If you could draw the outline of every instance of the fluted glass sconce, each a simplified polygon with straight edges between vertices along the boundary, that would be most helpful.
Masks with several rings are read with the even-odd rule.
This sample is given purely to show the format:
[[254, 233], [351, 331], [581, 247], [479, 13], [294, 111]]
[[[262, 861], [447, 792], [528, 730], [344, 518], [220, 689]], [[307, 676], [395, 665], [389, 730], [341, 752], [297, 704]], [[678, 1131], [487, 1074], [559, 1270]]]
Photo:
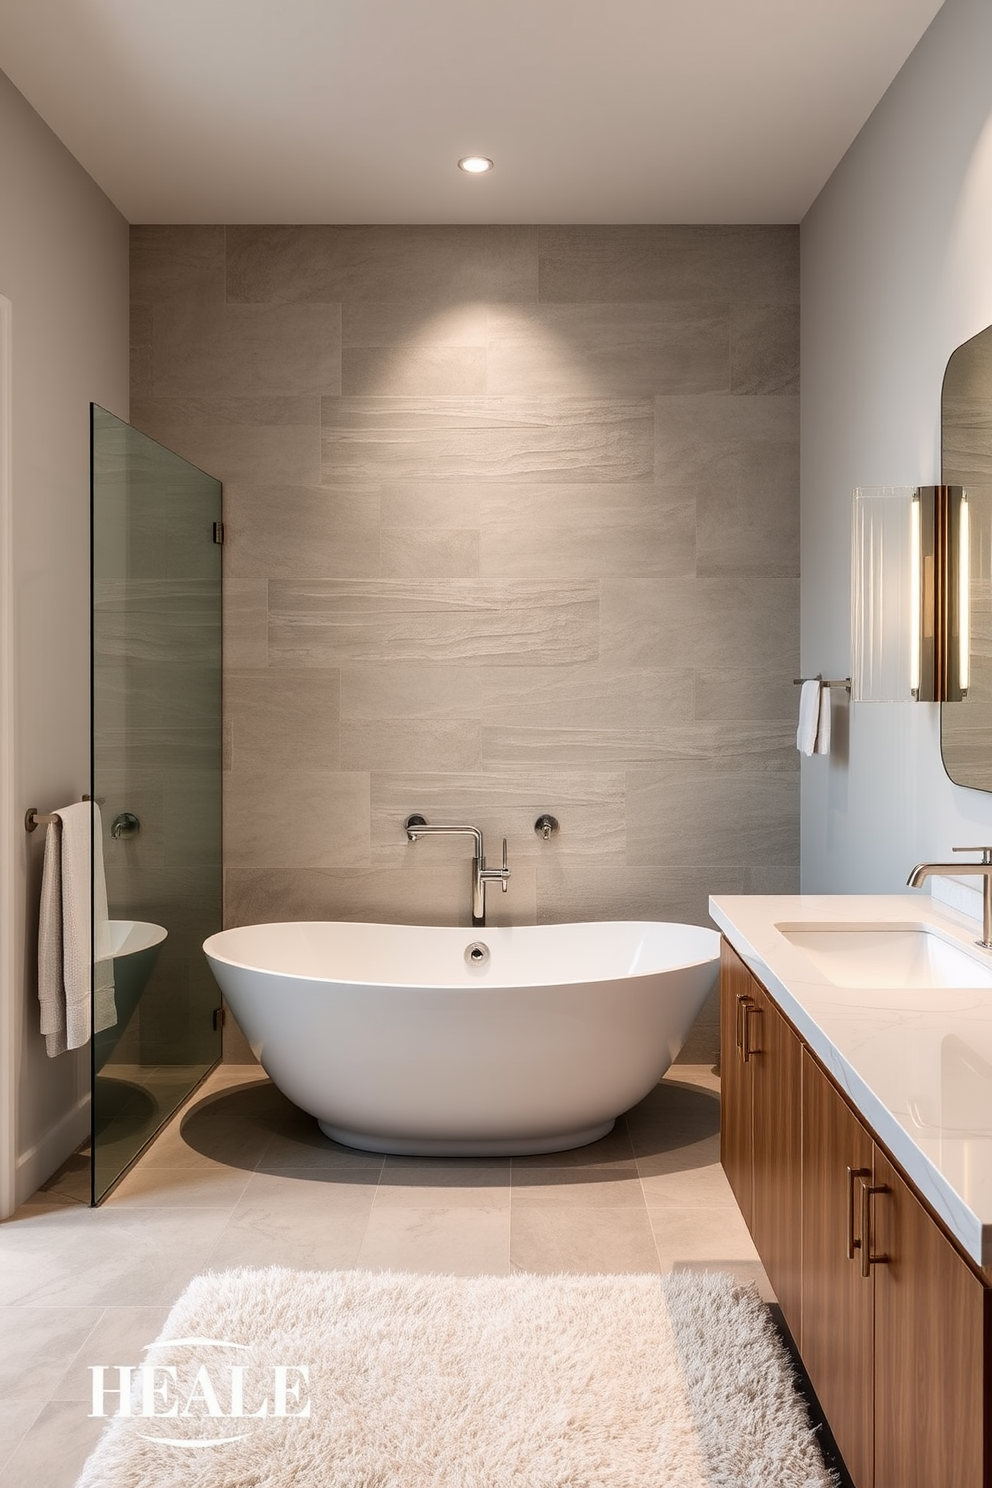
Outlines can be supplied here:
[[959, 701], [966, 696], [969, 684], [970, 619], [969, 614], [970, 552], [968, 498], [960, 486], [858, 488], [854, 494], [852, 550], [852, 701]]

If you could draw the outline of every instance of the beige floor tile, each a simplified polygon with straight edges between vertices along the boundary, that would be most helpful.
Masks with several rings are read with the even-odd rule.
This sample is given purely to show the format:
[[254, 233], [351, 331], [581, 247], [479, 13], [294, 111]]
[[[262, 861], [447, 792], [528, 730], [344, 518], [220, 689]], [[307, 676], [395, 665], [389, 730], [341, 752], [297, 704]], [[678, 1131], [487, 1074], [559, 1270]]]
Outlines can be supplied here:
[[466, 1207], [504, 1209], [509, 1208], [511, 1171], [510, 1163], [474, 1164], [466, 1162], [446, 1167], [441, 1162], [420, 1164], [412, 1162], [405, 1166], [393, 1165], [384, 1168], [375, 1195], [375, 1206], [430, 1208], [462, 1208]]
[[249, 1182], [250, 1172], [236, 1167], [226, 1167], [216, 1163], [209, 1165], [189, 1165], [181, 1167], [146, 1167], [140, 1164], [125, 1177], [106, 1202], [107, 1209], [189, 1208], [196, 1207], [233, 1211]]
[[159, 1209], [151, 1221], [145, 1210], [105, 1207], [94, 1210], [76, 1206], [33, 1213], [0, 1228], [0, 1305], [35, 1306], [118, 1306], [170, 1304], [191, 1278], [204, 1268], [208, 1256], [228, 1218], [227, 1211], [203, 1208]]
[[25, 1433], [0, 1474], [0, 1488], [23, 1488], [27, 1483], [33, 1488], [72, 1488], [90, 1452], [95, 1446], [105, 1426], [104, 1420], [88, 1418], [88, 1405], [84, 1402], [53, 1401], [45, 1406]]
[[513, 1170], [512, 1204], [515, 1211], [525, 1207], [545, 1208], [555, 1206], [563, 1209], [577, 1207], [639, 1208], [644, 1205], [636, 1170], [618, 1172], [616, 1168], [532, 1168]]
[[720, 1139], [718, 1133], [697, 1138], [693, 1135], [680, 1137], [665, 1128], [646, 1127], [634, 1132], [634, 1140], [637, 1170], [642, 1177], [668, 1172], [691, 1171], [716, 1165], [720, 1160]]
[[736, 1206], [701, 1210], [649, 1206], [647, 1212], [661, 1260], [666, 1269], [680, 1262], [727, 1260], [755, 1263], [759, 1259], [743, 1217]]
[[337, 1174], [299, 1168], [278, 1173], [253, 1175], [241, 1200], [211, 1252], [209, 1262], [211, 1269], [240, 1266], [282, 1265], [304, 1269], [336, 1268], [354, 1266], [371, 1210], [375, 1176], [346, 1171]]
[[511, 1214], [510, 1256], [512, 1269], [543, 1274], [559, 1272], [576, 1273], [646, 1273], [659, 1271], [658, 1257], [646, 1212], [643, 1208], [557, 1207], [518, 1206], [515, 1202]]
[[142, 1170], [161, 1168], [203, 1168], [214, 1171], [237, 1169], [252, 1171], [257, 1165], [271, 1138], [267, 1130], [239, 1124], [216, 1121], [209, 1124], [196, 1122], [185, 1135], [178, 1122], [172, 1123], [153, 1143], [139, 1165]]
[[109, 1307], [104, 1310], [69, 1365], [62, 1373], [52, 1393], [53, 1400], [91, 1401], [92, 1395], [91, 1366], [132, 1363], [136, 1365], [143, 1362], [143, 1351], [160, 1333], [169, 1311], [168, 1305], [156, 1307]]
[[379, 1205], [373, 1207], [367, 1231], [358, 1256], [358, 1264], [363, 1267], [461, 1275], [507, 1274], [509, 1270], [509, 1212], [507, 1208], [459, 1207], [418, 1207]]
[[337, 1169], [356, 1169], [377, 1173], [382, 1169], [383, 1159], [381, 1155], [344, 1146], [323, 1135], [314, 1119], [301, 1113], [302, 1120], [294, 1129], [275, 1133], [270, 1137], [257, 1166], [260, 1172], [269, 1172], [292, 1168]]
[[0, 1398], [0, 1476], [4, 1467], [39, 1414], [42, 1408], [36, 1401], [8, 1400]]
[[7, 1401], [33, 1401], [39, 1406], [50, 1398], [64, 1371], [66, 1358], [78, 1350], [92, 1331], [101, 1315], [100, 1308], [29, 1307], [0, 1309], [0, 1399]]
[[612, 1168], [624, 1171], [633, 1167], [633, 1149], [624, 1118], [620, 1118], [612, 1130], [603, 1138], [587, 1145], [560, 1152], [513, 1158], [514, 1171], [522, 1171], [535, 1167], [551, 1167], [576, 1169], [585, 1168]]
[[656, 1209], [670, 1207], [682, 1209], [715, 1208], [737, 1208], [732, 1191], [722, 1167], [715, 1163], [705, 1167], [684, 1169], [658, 1173], [642, 1174], [641, 1185], [647, 1207]]

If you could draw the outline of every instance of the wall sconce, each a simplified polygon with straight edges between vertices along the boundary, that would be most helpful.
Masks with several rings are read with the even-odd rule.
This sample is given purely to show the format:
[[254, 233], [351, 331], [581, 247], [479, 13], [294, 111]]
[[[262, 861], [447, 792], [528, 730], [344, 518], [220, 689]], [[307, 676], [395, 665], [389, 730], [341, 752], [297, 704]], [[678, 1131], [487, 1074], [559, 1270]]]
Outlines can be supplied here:
[[970, 659], [970, 534], [968, 497], [961, 486], [859, 488], [855, 490], [852, 537], [852, 701], [959, 701], [968, 694]]

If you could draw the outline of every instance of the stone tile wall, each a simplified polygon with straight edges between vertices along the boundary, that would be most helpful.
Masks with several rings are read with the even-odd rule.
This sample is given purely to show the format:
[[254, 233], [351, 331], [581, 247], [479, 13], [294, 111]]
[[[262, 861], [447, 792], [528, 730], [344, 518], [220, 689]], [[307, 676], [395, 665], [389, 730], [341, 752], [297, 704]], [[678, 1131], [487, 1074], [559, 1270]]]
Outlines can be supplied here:
[[[513, 873], [509, 894], [490, 895], [494, 923], [640, 916], [706, 922], [707, 893], [795, 889], [798, 858], [798, 761], [794, 746], [798, 652], [798, 230], [790, 227], [141, 227], [132, 230], [133, 424], [224, 480], [226, 521], [226, 911], [228, 923], [303, 916], [468, 923], [470, 864], [463, 839], [404, 840], [407, 814], [468, 819], [485, 830], [491, 857], [506, 834]], [[547, 845], [532, 830], [542, 811], [558, 816], [562, 833]]]

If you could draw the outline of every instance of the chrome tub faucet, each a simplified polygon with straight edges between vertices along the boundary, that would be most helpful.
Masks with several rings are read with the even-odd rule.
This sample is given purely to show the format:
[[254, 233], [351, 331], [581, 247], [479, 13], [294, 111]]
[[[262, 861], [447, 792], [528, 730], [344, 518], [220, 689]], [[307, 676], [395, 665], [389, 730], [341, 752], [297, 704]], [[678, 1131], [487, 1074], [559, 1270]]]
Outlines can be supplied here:
[[954, 863], [922, 863], [914, 868], [907, 881], [909, 887], [920, 887], [925, 879], [933, 875], [983, 876], [983, 938], [975, 943], [982, 948], [992, 950], [992, 847], [956, 847], [951, 850], [957, 852], [974, 851], [982, 854], [981, 863], [960, 862]]
[[508, 892], [508, 882], [510, 871], [507, 865], [507, 839], [503, 837], [502, 868], [486, 868], [483, 834], [478, 828], [465, 824], [429, 824], [421, 815], [411, 815], [404, 824], [408, 840], [412, 843], [424, 834], [472, 834], [475, 845], [475, 855], [472, 862], [472, 925], [485, 927], [486, 921], [486, 902], [485, 895], [487, 883], [500, 881], [503, 893]]

